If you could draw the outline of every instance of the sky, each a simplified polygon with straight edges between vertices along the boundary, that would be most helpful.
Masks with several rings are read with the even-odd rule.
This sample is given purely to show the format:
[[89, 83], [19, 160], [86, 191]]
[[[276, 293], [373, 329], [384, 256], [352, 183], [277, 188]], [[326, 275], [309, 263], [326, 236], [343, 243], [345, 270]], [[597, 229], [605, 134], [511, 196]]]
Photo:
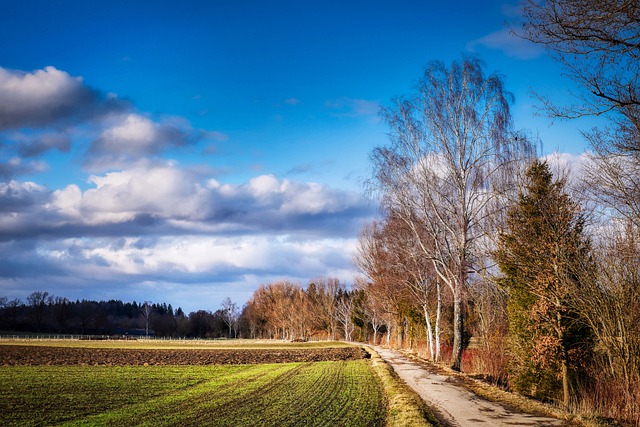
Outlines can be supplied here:
[[520, 14], [517, 0], [495, 0], [447, 2], [422, 0], [368, 1], [141, 1], [17, 1], [0, 0], [0, 203], [0, 296], [24, 299], [34, 290], [72, 299], [167, 302], [186, 311], [218, 309], [226, 296], [242, 306], [259, 285], [285, 279], [305, 285], [317, 277], [336, 277], [349, 285], [357, 273], [352, 261], [360, 229], [379, 212], [362, 185], [370, 173], [369, 155], [374, 147], [386, 144], [388, 130], [377, 114], [381, 105], [389, 105], [394, 97], [408, 95], [428, 62], [436, 59], [448, 64], [467, 54], [479, 55], [486, 62], [486, 71], [503, 74], [507, 90], [514, 94], [514, 126], [540, 138], [544, 156], [557, 152], [570, 159], [579, 157], [586, 149], [580, 130], [587, 130], [591, 123], [553, 121], [545, 117], [535, 93], [565, 104], [573, 87], [560, 68], [540, 47], [510, 34], [507, 24], [517, 24]]

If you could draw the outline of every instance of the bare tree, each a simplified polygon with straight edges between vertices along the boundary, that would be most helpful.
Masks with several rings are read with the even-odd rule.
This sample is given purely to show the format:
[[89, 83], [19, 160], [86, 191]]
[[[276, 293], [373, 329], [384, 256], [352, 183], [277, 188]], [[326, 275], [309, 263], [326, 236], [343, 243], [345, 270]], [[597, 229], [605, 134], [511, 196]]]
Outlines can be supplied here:
[[232, 333], [235, 331], [239, 314], [237, 304], [232, 301], [228, 296], [223, 301], [221, 305], [222, 309], [222, 318], [224, 322], [227, 326], [229, 330], [228, 337], [231, 338], [232, 336], [235, 337], [235, 333]]
[[636, 0], [547, 0], [543, 2], [532, 0], [526, 0], [523, 9], [525, 19], [520, 35], [546, 47], [550, 54], [563, 64], [570, 77], [587, 90], [579, 96], [579, 104], [557, 108], [550, 105], [553, 114], [563, 117], [578, 117], [584, 115], [597, 115], [611, 111], [622, 113], [636, 128], [640, 127], [640, 115], [638, 115], [640, 104], [639, 80], [640, 62], [640, 6]]
[[[425, 257], [411, 230], [407, 228], [404, 222], [395, 215], [389, 214], [382, 223], [374, 222], [365, 226], [360, 234], [358, 249], [354, 258], [354, 263], [360, 270], [372, 282], [365, 290], [367, 294], [368, 306], [388, 307], [387, 312], [398, 313], [390, 307], [401, 305], [402, 293], [399, 289], [403, 289], [419, 304], [424, 316], [429, 353], [433, 361], [439, 359], [440, 347], [440, 322], [442, 310], [442, 298], [440, 282], [435, 275], [431, 261]], [[392, 282], [393, 286], [383, 286]], [[426, 244], [426, 237], [421, 243]], [[384, 289], [389, 292], [380, 292]], [[378, 320], [383, 320], [379, 315]]]
[[563, 64], [570, 77], [585, 90], [576, 94], [576, 104], [557, 107], [547, 100], [543, 100], [551, 116], [571, 118], [589, 115], [606, 115], [609, 119], [609, 126], [584, 132], [593, 149], [586, 173], [586, 187], [591, 196], [605, 207], [607, 214], [619, 215], [640, 224], [640, 4], [635, 0], [549, 0], [542, 2], [534, 0], [526, 0], [523, 7], [524, 19], [520, 35], [534, 42], [544, 45], [552, 56]]
[[[398, 258], [395, 262], [404, 267], [407, 287], [413, 297], [420, 306], [424, 317], [425, 326], [430, 357], [435, 361], [440, 359], [440, 328], [442, 313], [442, 295], [441, 282], [435, 273], [432, 262], [424, 256], [421, 246], [432, 244], [427, 234], [417, 240], [412, 234], [411, 230], [407, 228], [404, 222], [392, 215], [387, 220], [387, 225], [389, 229], [386, 234], [389, 241], [388, 245], [392, 247]], [[420, 227], [415, 230], [425, 230], [425, 227]]]
[[379, 313], [387, 331], [387, 345], [390, 345], [392, 329], [396, 332], [398, 348], [402, 346], [404, 326], [403, 327], [406, 308], [410, 305], [409, 301], [410, 297], [408, 289], [409, 277], [407, 272], [408, 264], [404, 258], [404, 250], [399, 249], [398, 241], [392, 236], [395, 231], [388, 227], [389, 218], [381, 223], [374, 222], [365, 226], [361, 232], [357, 252], [354, 257], [354, 263], [363, 275], [367, 276], [368, 282], [366, 292], [380, 310]]
[[478, 256], [476, 242], [485, 231], [483, 226], [494, 199], [508, 176], [514, 160], [533, 153], [532, 148], [526, 139], [515, 137], [511, 130], [510, 95], [504, 88], [502, 77], [495, 74], [485, 76], [482, 61], [473, 57], [465, 57], [460, 61], [455, 61], [449, 69], [441, 62], [436, 61], [429, 63], [411, 98], [396, 100], [393, 107], [383, 109], [382, 115], [391, 129], [391, 142], [388, 146], [376, 148], [373, 153], [374, 177], [370, 186], [381, 193], [383, 206], [402, 220], [413, 233], [423, 254], [433, 265], [434, 271], [441, 281], [448, 286], [453, 296], [454, 314], [452, 368], [459, 370], [463, 346], [463, 303], [470, 274], [474, 272], [474, 258]]
[[362, 309], [364, 315], [373, 333], [372, 342], [374, 345], [378, 345], [379, 341], [378, 337], [386, 323], [387, 311], [383, 296], [374, 291], [374, 285], [366, 278], [357, 276], [354, 285], [356, 289], [364, 294]]
[[585, 394], [589, 400], [600, 399], [596, 404], [604, 416], [626, 419], [631, 424], [640, 424], [640, 407], [638, 403], [638, 392], [640, 388], [640, 229], [630, 221], [614, 221], [614, 226], [602, 229], [596, 253], [597, 274], [584, 273], [581, 278], [586, 285], [575, 300], [594, 333], [596, 341], [595, 351], [596, 361], [592, 369], [592, 380]]
[[354, 324], [352, 319], [354, 307], [353, 293], [340, 289], [336, 302], [336, 311], [339, 321], [343, 327], [344, 340], [348, 341], [352, 341], [352, 335], [354, 328]]
[[149, 337], [149, 325], [150, 319], [153, 313], [153, 307], [149, 301], [145, 301], [143, 305], [141, 306], [140, 307], [140, 312], [145, 321], [145, 335]]
[[319, 278], [312, 281], [317, 289], [318, 307], [318, 312], [324, 324], [328, 339], [336, 340], [338, 317], [336, 310], [337, 305], [336, 300], [339, 290], [342, 286], [340, 282], [337, 278]]
[[305, 290], [301, 288], [296, 289], [292, 299], [292, 305], [293, 309], [291, 311], [293, 323], [292, 327], [295, 332], [295, 338], [293, 335], [291, 339], [296, 339], [304, 341], [308, 340], [310, 331], [309, 332], [310, 327], [313, 322], [313, 308], [311, 307], [311, 303]]
[[584, 166], [584, 190], [600, 208], [605, 217], [614, 217], [623, 218], [627, 221], [631, 221], [636, 227], [640, 227], [640, 151], [628, 150], [619, 150], [604, 133], [598, 130], [593, 130], [588, 136], [593, 150], [588, 154], [589, 161]]

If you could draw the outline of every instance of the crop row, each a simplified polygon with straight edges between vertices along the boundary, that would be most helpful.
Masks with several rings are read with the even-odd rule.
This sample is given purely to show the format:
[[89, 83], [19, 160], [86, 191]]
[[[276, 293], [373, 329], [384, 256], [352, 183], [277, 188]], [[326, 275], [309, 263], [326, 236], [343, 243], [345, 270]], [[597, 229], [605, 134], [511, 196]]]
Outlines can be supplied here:
[[116, 367], [66, 366], [0, 366], [0, 425], [130, 425], [287, 426], [299, 425], [318, 426], [341, 425], [356, 427], [382, 425], [385, 415], [385, 397], [378, 380], [366, 360], [349, 361], [219, 366], [133, 366]]

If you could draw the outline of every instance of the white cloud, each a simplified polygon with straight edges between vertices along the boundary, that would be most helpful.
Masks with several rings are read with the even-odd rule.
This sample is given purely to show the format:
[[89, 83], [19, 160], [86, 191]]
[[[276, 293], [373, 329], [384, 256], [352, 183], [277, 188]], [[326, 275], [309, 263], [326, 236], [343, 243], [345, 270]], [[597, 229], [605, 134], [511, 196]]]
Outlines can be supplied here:
[[135, 153], [145, 153], [149, 151], [149, 147], [153, 145], [158, 136], [158, 128], [152, 121], [144, 117], [134, 114], [130, 114], [125, 117], [123, 121], [115, 126], [103, 132], [100, 138], [104, 140], [105, 148], [115, 151], [131, 151]]
[[72, 184], [61, 190], [57, 190], [53, 192], [51, 202], [46, 205], [45, 208], [60, 214], [61, 216], [79, 219], [82, 219], [82, 213], [80, 209], [82, 202], [82, 193], [78, 185]]
[[275, 176], [271, 175], [262, 175], [257, 177], [250, 180], [248, 187], [253, 194], [258, 197], [263, 197], [277, 193], [280, 193], [282, 189], [280, 182]]
[[287, 229], [300, 233], [330, 236], [357, 229], [373, 210], [359, 193], [337, 190], [312, 182], [296, 182], [269, 175], [258, 176], [243, 184], [223, 184], [199, 172], [181, 168], [170, 162], [140, 161], [128, 169], [93, 175], [89, 179], [90, 188], [82, 190], [75, 184], [52, 192], [46, 192], [38, 198], [26, 198], [28, 207], [19, 213], [21, 223], [38, 225], [30, 230], [0, 227], [0, 237], [16, 236], [25, 233], [30, 236], [36, 229], [52, 234], [69, 235], [85, 233], [107, 235], [198, 233], [269, 233]]
[[[230, 296], [235, 301], [245, 301], [259, 284], [284, 279], [305, 283], [315, 277], [336, 277], [345, 282], [350, 282], [355, 274], [351, 261], [352, 251], [356, 244], [355, 237], [315, 239], [304, 239], [288, 234], [272, 235], [223, 237], [200, 236], [128, 237], [107, 237], [95, 238], [81, 237], [53, 240], [39, 240], [27, 257], [16, 250], [15, 244], [0, 244], [0, 267], [15, 269], [15, 276], [20, 277], [19, 281], [39, 282], [46, 275], [48, 284], [57, 284], [56, 293], [71, 297], [83, 288], [100, 286], [102, 296], [128, 300], [144, 298], [196, 309], [206, 309], [208, 303], [218, 304], [222, 297]], [[0, 276], [0, 289], [7, 289], [7, 284]], [[38, 270], [28, 267], [35, 262], [40, 266]]]
[[534, 59], [543, 55], [544, 49], [540, 46], [532, 42], [512, 34], [510, 28], [504, 28], [472, 41], [467, 45], [467, 49], [473, 51], [478, 46], [482, 46], [493, 49], [501, 50], [506, 55], [513, 58], [525, 60]]
[[140, 215], [156, 216], [160, 218], [179, 218], [186, 217], [192, 220], [200, 220], [204, 201], [201, 196], [206, 196], [196, 177], [170, 163], [162, 164], [149, 164], [149, 162], [141, 162], [131, 169], [91, 176], [88, 181], [95, 186], [80, 194], [77, 186], [71, 185], [62, 190], [54, 192], [51, 207], [61, 214], [78, 219], [85, 225], [92, 225], [124, 222], [133, 220]]
[[102, 99], [101, 95], [96, 91], [84, 85], [83, 79], [79, 77], [73, 77], [67, 73], [49, 65], [43, 69], [28, 73], [0, 68], [0, 129], [19, 129], [25, 127], [45, 127], [70, 121], [83, 117], [88, 120], [94, 115], [109, 111], [122, 109], [127, 104], [115, 98]]
[[[173, 146], [184, 146], [199, 141], [203, 136], [207, 136], [206, 132], [195, 131], [186, 120], [168, 117], [156, 122], [147, 117], [132, 113], [111, 118], [109, 127], [105, 128], [90, 147], [88, 160], [86, 164], [91, 170], [101, 170], [116, 167], [123, 167], [144, 157], [157, 154]], [[212, 138], [221, 137], [221, 134], [211, 133]]]
[[581, 154], [577, 154], [554, 152], [543, 157], [542, 159], [548, 163], [555, 177], [560, 178], [568, 178], [568, 185], [576, 185], [581, 182], [585, 172], [585, 168], [591, 163], [590, 157], [591, 155], [589, 151]]

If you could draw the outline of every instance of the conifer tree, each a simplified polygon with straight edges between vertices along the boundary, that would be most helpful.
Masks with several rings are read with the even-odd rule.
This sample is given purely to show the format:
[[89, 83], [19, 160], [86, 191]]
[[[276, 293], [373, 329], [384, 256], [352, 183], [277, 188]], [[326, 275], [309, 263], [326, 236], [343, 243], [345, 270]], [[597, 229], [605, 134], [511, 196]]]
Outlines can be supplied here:
[[561, 397], [565, 407], [569, 407], [571, 380], [589, 348], [590, 334], [574, 308], [583, 271], [590, 268], [590, 243], [584, 234], [584, 220], [579, 205], [565, 193], [565, 179], [554, 180], [547, 162], [535, 160], [527, 171], [525, 185], [519, 196], [519, 201], [508, 210], [505, 229], [500, 235], [498, 247], [494, 254], [502, 273], [501, 283], [509, 292], [508, 310], [512, 359], [510, 370], [510, 382], [516, 390], [539, 397]]

